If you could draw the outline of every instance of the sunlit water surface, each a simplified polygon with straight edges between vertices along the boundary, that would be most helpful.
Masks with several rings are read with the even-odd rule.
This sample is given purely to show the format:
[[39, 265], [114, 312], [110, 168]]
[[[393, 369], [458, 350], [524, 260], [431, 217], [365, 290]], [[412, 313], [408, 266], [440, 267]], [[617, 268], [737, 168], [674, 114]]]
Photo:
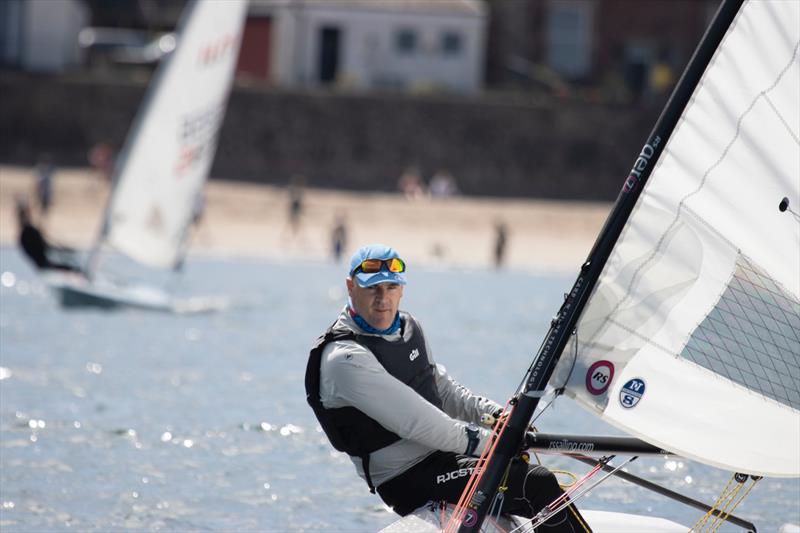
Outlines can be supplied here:
[[[365, 486], [346, 457], [331, 450], [306, 403], [302, 384], [309, 345], [333, 320], [344, 302], [343, 267], [330, 264], [192, 259], [178, 288], [184, 294], [225, 294], [239, 303], [224, 313], [182, 316], [139, 311], [62, 311], [15, 249], [0, 251], [0, 530], [5, 531], [102, 531], [128, 529], [155, 531], [376, 531], [396, 518]], [[417, 270], [410, 268], [403, 305], [423, 322], [436, 359], [466, 386], [502, 401], [516, 387], [573, 276], [537, 276], [514, 272]], [[726, 484], [730, 474], [688, 461], [640, 458], [628, 470], [690, 496], [710, 503]], [[702, 513], [618, 480], [609, 480], [580, 503], [582, 507], [659, 515], [691, 526]], [[736, 512], [759, 525], [759, 531], [777, 531], [785, 522], [800, 523], [800, 485], [797, 480], [764, 479]], [[539, 427], [550, 432], [619, 433], [563, 398], [539, 420]], [[582, 473], [587, 468], [570, 460], [548, 457], [545, 464]]]

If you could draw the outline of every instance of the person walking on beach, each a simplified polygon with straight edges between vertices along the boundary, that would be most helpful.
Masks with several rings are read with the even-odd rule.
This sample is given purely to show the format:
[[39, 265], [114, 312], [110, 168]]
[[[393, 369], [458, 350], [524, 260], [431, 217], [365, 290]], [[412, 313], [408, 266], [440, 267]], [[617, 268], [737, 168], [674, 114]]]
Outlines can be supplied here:
[[[351, 258], [346, 283], [349, 299], [333, 325], [316, 341], [310, 352], [305, 378], [306, 398], [334, 448], [347, 453], [371, 491], [375, 492], [400, 515], [406, 515], [430, 501], [457, 503], [481, 452], [491, 442], [492, 432], [477, 426], [483, 415], [501, 416], [502, 408], [496, 402], [474, 394], [453, 379], [442, 365], [436, 363], [419, 322], [410, 313], [398, 310], [406, 282], [406, 265], [394, 248], [374, 243], [358, 249]], [[516, 460], [511, 464], [502, 512], [531, 517], [563, 493], [554, 475], [544, 467]], [[588, 530], [575, 507], [571, 505], [546, 521], [543, 531], [572, 533]]]

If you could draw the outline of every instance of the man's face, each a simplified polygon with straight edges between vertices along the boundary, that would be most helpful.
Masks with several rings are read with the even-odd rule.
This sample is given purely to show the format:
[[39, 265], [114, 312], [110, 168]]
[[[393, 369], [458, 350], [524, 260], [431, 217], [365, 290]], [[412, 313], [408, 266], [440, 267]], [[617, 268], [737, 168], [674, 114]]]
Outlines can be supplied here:
[[399, 303], [403, 293], [403, 286], [395, 283], [380, 283], [367, 288], [362, 288], [351, 278], [347, 278], [346, 281], [349, 295], [355, 312], [365, 319], [368, 324], [377, 329], [382, 330], [391, 326], [399, 307]]

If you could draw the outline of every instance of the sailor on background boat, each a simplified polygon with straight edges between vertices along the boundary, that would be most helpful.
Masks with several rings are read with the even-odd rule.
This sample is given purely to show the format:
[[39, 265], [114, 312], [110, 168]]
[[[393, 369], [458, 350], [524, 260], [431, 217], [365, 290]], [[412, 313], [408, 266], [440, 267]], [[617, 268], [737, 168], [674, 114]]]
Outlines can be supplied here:
[[19, 245], [22, 250], [39, 270], [58, 270], [69, 271], [83, 274], [83, 270], [78, 266], [74, 250], [64, 247], [54, 245], [47, 241], [40, 230], [34, 225], [27, 202], [23, 199], [17, 198], [16, 203], [17, 220], [20, 232], [19, 237]]
[[[347, 285], [349, 301], [335, 322], [316, 342], [310, 353], [305, 380], [307, 398], [328, 438], [336, 449], [349, 454], [359, 475], [400, 515], [405, 515], [430, 501], [457, 503], [482, 450], [491, 442], [491, 431], [476, 426], [484, 414], [498, 415], [503, 407], [491, 400], [475, 395], [448, 375], [444, 367], [435, 363], [419, 323], [409, 314], [398, 310], [405, 283], [405, 264], [393, 248], [376, 244], [362, 247], [351, 258]], [[530, 517], [563, 493], [554, 476], [544, 467], [519, 461], [511, 465], [502, 512]], [[546, 522], [545, 531], [588, 531], [577, 510], [571, 505]]]

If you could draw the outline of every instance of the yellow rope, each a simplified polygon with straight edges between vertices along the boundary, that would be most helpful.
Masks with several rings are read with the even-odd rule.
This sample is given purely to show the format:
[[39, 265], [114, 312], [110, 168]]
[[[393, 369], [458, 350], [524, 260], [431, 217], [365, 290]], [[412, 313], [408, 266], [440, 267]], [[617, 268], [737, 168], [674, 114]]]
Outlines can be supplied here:
[[581, 519], [581, 517], [575, 509], [574, 505], [570, 504], [567, 508], [572, 514], [573, 516], [583, 528], [586, 533], [592, 533], [592, 531], [588, 525]]
[[[690, 531], [694, 531], [698, 533], [705, 531], [709, 533], [715, 533], [725, 520], [748, 495], [760, 478], [751, 478], [752, 482], [742, 495], [737, 500], [737, 496], [747, 481], [747, 475], [734, 474], [728, 482], [709, 511], [697, 521]], [[709, 520], [713, 515], [713, 519], [709, 525]], [[719, 511], [719, 514], [715, 514], [714, 511]]]
[[[717, 531], [727, 517], [731, 515], [738, 506], [747, 496], [754, 487], [760, 478], [755, 478], [744, 492], [732, 506], [728, 511], [727, 506], [722, 510], [722, 514], [715, 519], [716, 525], [711, 531], [712, 533]], [[738, 493], [740, 489], [736, 490], [732, 498]], [[740, 487], [744, 485], [744, 481]]]
[[561, 474], [567, 476], [571, 478], [571, 482], [563, 483], [559, 482], [559, 486], [563, 489], [566, 489], [573, 486], [577, 481], [577, 475], [569, 471], [563, 470], [555, 470], [555, 469], [550, 471], [554, 474]]
[[702, 531], [702, 528], [705, 527], [706, 523], [713, 513], [722, 502], [724, 498], [725, 498], [730, 486], [734, 482], [735, 474], [728, 482], [708, 512], [698, 520], [690, 530], [691, 531]]

